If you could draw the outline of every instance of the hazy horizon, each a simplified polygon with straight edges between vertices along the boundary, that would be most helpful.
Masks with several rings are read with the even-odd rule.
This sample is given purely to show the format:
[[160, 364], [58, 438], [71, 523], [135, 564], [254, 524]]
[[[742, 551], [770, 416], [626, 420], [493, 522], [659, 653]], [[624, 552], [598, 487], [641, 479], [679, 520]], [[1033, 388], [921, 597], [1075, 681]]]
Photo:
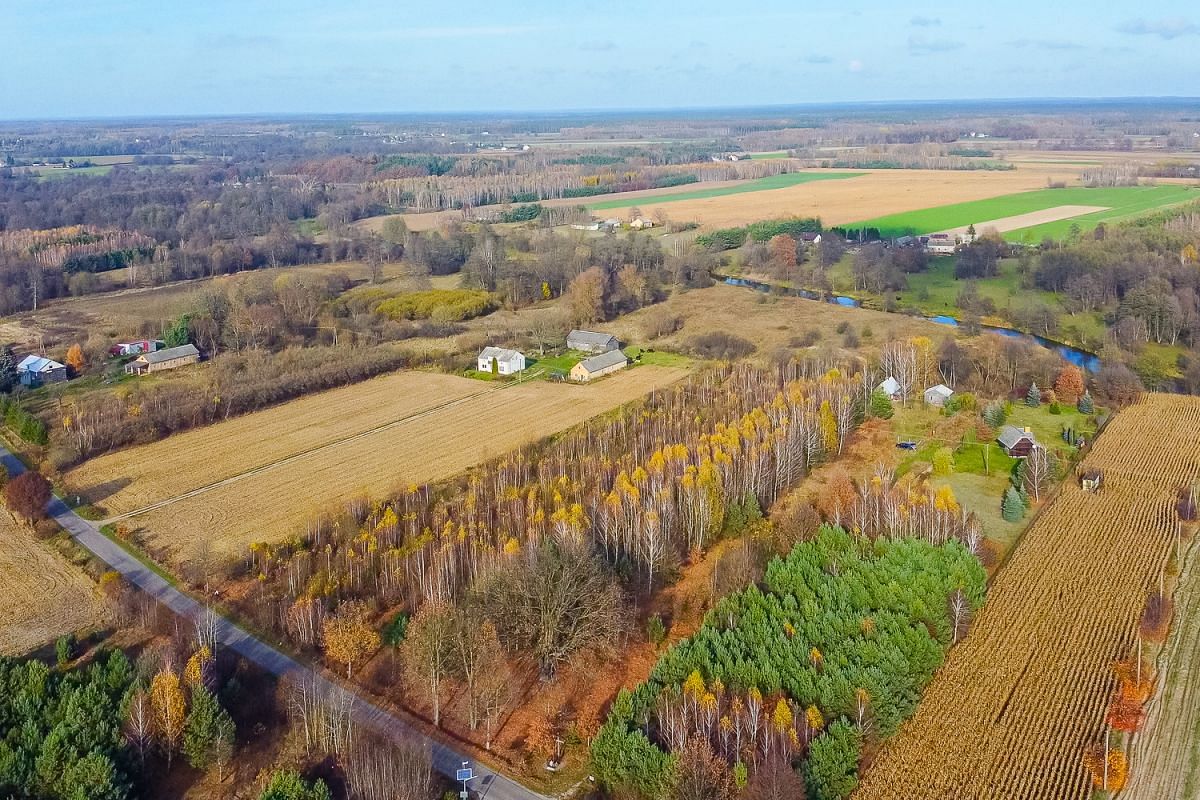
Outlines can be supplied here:
[[228, 0], [167, 9], [145, 0], [47, 7], [33, 0], [17, 0], [4, 20], [10, 32], [0, 84], [0, 117], [10, 120], [259, 115], [613, 112], [757, 108], [777, 106], [946, 102], [1190, 98], [1200, 63], [1200, 14], [1181, 2], [1163, 2], [1149, 15], [1068, 2], [1053, 6], [1021, 0], [1007, 5], [1003, 20], [973, 9], [894, 8], [874, 1], [806, 12], [777, 1], [748, 3], [736, 11], [711, 0], [691, 4], [685, 15], [622, 0], [602, 6], [535, 1], [504, 9], [473, 0], [453, 6], [453, 12], [427, 7], [401, 9], [375, 1], [338, 6], [299, 0], [282, 11]]

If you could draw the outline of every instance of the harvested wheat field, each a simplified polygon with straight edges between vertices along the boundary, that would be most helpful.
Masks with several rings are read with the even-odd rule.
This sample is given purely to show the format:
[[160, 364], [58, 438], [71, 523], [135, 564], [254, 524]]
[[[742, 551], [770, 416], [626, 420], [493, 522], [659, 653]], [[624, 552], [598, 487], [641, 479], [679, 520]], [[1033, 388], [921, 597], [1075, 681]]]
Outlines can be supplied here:
[[1085, 799], [1091, 797], [1091, 778], [1083, 766], [1084, 751], [1103, 740], [1106, 705], [1115, 683], [1113, 662], [1130, 656], [1142, 607], [1175, 545], [1181, 528], [1176, 509], [1178, 488], [1200, 477], [1200, 398], [1150, 394], [1115, 417], [1083, 464], [1104, 470], [1104, 486], [1098, 494], [1086, 493], [1072, 478], [1036, 519], [993, 584], [987, 600], [965, 641], [953, 650], [925, 693], [916, 713], [884, 747], [860, 784], [857, 800], [929, 798], [989, 798], [1010, 800]]
[[308, 396], [251, 414], [173, 435], [157, 442], [121, 450], [89, 460], [65, 475], [69, 492], [81, 494], [113, 515], [124, 514], [378, 428], [410, 419], [463, 398], [492, 391], [488, 383], [444, 374], [403, 371]]
[[[584, 386], [532, 382], [470, 395], [361, 435], [354, 435], [188, 496], [167, 502], [130, 518], [125, 522], [156, 556], [177, 564], [206, 549], [220, 556], [242, 556], [251, 542], [282, 540], [320, 511], [358, 495], [380, 496], [401, 486], [448, 478], [486, 459], [564, 429], [681, 379], [687, 370], [640, 366]], [[263, 440], [252, 439], [241, 442], [246, 449], [257, 449]], [[460, 379], [475, 387], [488, 384]], [[205, 453], [194, 453], [196, 459], [205, 459]]]
[[92, 581], [45, 544], [34, 539], [32, 532], [18, 525], [7, 512], [0, 511], [0, 585], [3, 589], [4, 602], [0, 607], [0, 655], [20, 655], [68, 633], [103, 624], [108, 620], [108, 612]]

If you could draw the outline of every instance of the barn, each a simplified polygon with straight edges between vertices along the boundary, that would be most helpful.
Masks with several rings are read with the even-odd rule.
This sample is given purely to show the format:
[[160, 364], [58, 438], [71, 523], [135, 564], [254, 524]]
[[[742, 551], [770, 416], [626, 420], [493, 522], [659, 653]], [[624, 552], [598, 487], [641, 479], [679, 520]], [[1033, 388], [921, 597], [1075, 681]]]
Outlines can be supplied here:
[[497, 374], [504, 376], [517, 373], [525, 369], [526, 365], [525, 356], [517, 350], [488, 346], [479, 353], [477, 359], [477, 371], [490, 373], [495, 362]]
[[1000, 431], [997, 440], [1009, 456], [1020, 458], [1028, 456], [1032, 449], [1039, 445], [1029, 428], [1022, 429], [1011, 425], [1005, 425]]
[[198, 349], [191, 343], [181, 346], [144, 353], [137, 358], [125, 365], [125, 373], [139, 375], [173, 369], [198, 362], [200, 357]]
[[598, 353], [604, 353], [619, 349], [620, 344], [617, 338], [610, 334], [575, 329], [571, 331], [567, 338], [567, 345], [568, 349], [581, 352]]
[[51, 383], [65, 382], [69, 379], [66, 366], [51, 359], [31, 354], [22, 359], [17, 365], [16, 369], [20, 383], [29, 388]]
[[887, 395], [890, 400], [897, 401], [901, 399], [901, 387], [898, 381], [890, 375], [875, 388]]
[[570, 377], [573, 381], [586, 382], [607, 374], [620, 370], [627, 366], [628, 360], [621, 350], [617, 349], [587, 358], [575, 365], [570, 372]]
[[928, 388], [924, 392], [924, 400], [926, 404], [937, 407], [943, 407], [953, 394], [953, 390], [943, 384], [939, 384]]

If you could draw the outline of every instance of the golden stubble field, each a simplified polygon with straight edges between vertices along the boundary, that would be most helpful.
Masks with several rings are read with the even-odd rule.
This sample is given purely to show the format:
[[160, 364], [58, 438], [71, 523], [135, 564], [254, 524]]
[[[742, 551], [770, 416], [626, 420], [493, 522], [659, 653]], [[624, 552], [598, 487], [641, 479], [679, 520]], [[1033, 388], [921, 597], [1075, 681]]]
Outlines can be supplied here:
[[65, 634], [107, 623], [109, 613], [94, 584], [83, 572], [69, 563], [45, 544], [36, 540], [32, 532], [16, 523], [6, 510], [0, 509], [0, 592], [3, 598], [0, 608], [0, 655], [21, 655]]
[[1179, 489], [1200, 478], [1200, 398], [1150, 394], [1114, 418], [1083, 463], [1103, 470], [1105, 486], [1097, 495], [1084, 492], [1073, 477], [1037, 517], [990, 588], [987, 601], [966, 638], [952, 652], [927, 689], [914, 716], [886, 743], [854, 795], [861, 800], [907, 800], [945, 798], [1004, 800], [1090, 799], [1092, 784], [1081, 760], [1086, 749], [1103, 740], [1106, 704], [1115, 683], [1112, 663], [1132, 654], [1139, 617], [1148, 591], [1154, 587], [1181, 530], [1175, 506]]
[[485, 382], [429, 373], [404, 373], [325, 393], [92, 461], [68, 475], [72, 486], [85, 492], [88, 485], [106, 490], [129, 482], [102, 502], [112, 514], [136, 513], [123, 520], [156, 556], [176, 565], [207, 552], [222, 558], [242, 556], [251, 542], [283, 540], [319, 513], [359, 495], [380, 496], [399, 487], [446, 479], [488, 458], [562, 430], [681, 379], [687, 370], [640, 366], [584, 386], [534, 382], [497, 389]]

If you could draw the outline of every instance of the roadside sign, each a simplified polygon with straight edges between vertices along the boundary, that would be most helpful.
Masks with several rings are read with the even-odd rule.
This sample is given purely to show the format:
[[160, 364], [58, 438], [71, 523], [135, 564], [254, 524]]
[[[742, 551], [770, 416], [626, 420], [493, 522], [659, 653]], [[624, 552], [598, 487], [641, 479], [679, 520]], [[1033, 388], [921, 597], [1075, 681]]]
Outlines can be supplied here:
[[456, 771], [456, 781], [468, 781], [473, 779], [473, 772], [471, 768], [461, 768]]

